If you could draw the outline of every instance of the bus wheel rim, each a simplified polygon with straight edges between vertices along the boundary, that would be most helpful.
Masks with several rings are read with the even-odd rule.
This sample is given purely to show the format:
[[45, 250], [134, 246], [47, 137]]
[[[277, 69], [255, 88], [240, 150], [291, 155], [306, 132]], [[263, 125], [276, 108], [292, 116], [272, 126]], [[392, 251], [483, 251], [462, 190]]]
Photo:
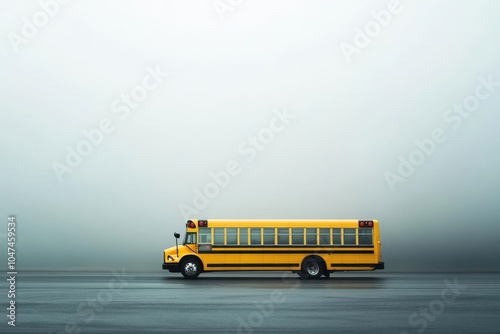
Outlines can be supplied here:
[[319, 272], [319, 265], [316, 263], [308, 263], [307, 266], [307, 271], [309, 275], [317, 275]]
[[190, 262], [185, 265], [185, 270], [186, 274], [191, 275], [192, 275], [196, 274], [197, 270], [196, 264]]

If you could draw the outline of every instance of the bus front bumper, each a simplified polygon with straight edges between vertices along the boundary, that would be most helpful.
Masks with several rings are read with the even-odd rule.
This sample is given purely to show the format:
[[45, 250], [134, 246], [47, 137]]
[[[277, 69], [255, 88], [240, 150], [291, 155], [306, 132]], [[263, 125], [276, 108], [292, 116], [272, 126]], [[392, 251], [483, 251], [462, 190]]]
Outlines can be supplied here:
[[179, 263], [163, 263], [162, 265], [162, 269], [167, 270], [169, 270], [171, 272], [179, 272], [180, 270]]
[[375, 264], [374, 268], [375, 270], [384, 269], [385, 267], [385, 266], [384, 262], [380, 262], [377, 264]]

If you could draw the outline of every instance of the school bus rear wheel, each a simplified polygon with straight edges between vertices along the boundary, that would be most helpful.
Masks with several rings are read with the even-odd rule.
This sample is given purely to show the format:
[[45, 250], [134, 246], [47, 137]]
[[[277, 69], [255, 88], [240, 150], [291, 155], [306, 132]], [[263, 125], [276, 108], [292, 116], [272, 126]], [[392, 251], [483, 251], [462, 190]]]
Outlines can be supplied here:
[[320, 261], [313, 257], [309, 257], [305, 259], [304, 260], [302, 264], [301, 277], [301, 278], [310, 279], [308, 278], [315, 279], [321, 277], [323, 274], [323, 265]]

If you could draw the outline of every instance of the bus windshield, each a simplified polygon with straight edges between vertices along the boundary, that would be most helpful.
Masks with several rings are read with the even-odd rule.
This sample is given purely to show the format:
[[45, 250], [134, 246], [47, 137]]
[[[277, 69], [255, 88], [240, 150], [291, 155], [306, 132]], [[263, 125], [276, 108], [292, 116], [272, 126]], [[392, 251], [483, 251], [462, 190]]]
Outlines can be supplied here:
[[184, 245], [189, 244], [196, 244], [196, 233], [194, 232], [188, 232], [185, 237], [184, 244]]

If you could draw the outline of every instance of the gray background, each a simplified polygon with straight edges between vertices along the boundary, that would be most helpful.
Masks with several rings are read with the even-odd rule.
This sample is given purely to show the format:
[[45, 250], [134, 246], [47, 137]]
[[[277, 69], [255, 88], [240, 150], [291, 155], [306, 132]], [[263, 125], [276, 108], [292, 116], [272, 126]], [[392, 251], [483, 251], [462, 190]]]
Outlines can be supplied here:
[[[219, 16], [213, 1], [72, 1], [57, 8], [46, 24], [16, 49], [11, 42], [13, 34], [21, 37], [24, 23], [42, 10], [38, 1], [3, 1], [0, 7], [0, 128], [1, 178], [0, 207], [4, 222], [0, 237], [1, 247], [5, 250], [7, 214], [17, 214], [17, 251], [18, 269], [98, 269], [121, 266], [134, 269], [160, 269], [163, 249], [174, 244], [173, 231], [183, 232], [185, 217], [180, 207], [193, 205], [195, 189], [202, 190], [211, 180], [210, 173], [224, 170], [228, 161], [236, 160], [242, 169], [204, 208], [193, 211], [192, 218], [375, 218], [381, 222], [383, 255], [389, 269], [498, 269], [494, 262], [498, 253], [500, 177], [499, 87], [458, 125], [443, 118], [451, 108], [473, 95], [482, 78], [500, 82], [499, 1], [401, 1], [400, 12], [348, 61], [341, 49], [342, 42], [353, 45], [357, 31], [376, 21], [370, 13], [388, 9], [388, 1], [241, 1]], [[54, 162], [65, 164], [68, 147], [75, 149], [86, 138], [81, 132], [95, 129], [103, 119], [110, 119], [115, 126], [81, 163], [59, 180], [53, 169]], [[112, 108], [112, 104], [142, 82], [149, 69], [157, 67], [170, 75], [123, 119]], [[414, 143], [430, 137], [436, 127], [446, 136], [410, 175], [391, 189], [384, 173], [397, 173], [401, 156], [406, 159], [419, 148]], [[250, 160], [237, 149], [268, 126], [276, 110], [285, 110], [295, 118]]]

